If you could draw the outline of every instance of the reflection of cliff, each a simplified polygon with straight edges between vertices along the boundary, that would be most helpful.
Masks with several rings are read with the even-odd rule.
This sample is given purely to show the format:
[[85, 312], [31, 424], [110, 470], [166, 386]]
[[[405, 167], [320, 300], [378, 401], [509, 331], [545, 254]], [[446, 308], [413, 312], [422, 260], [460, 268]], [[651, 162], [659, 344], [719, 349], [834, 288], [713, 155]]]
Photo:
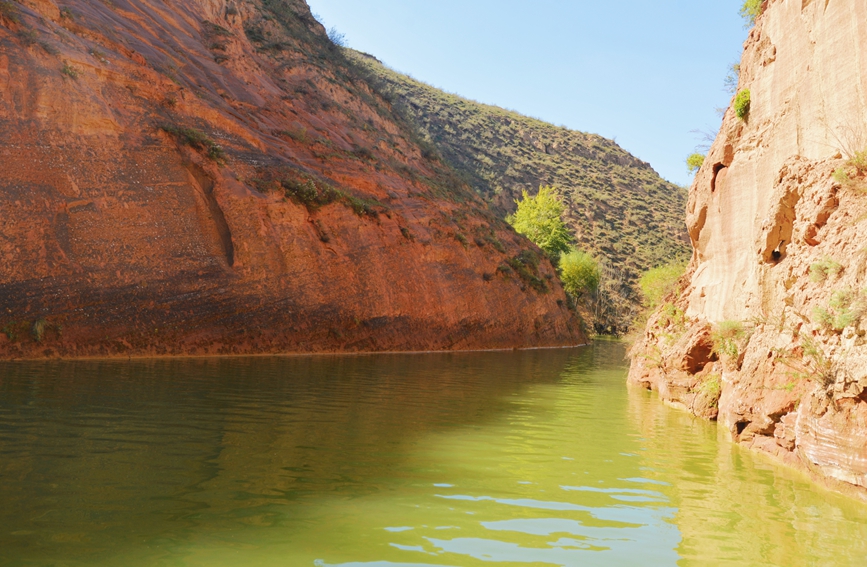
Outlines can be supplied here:
[[[634, 350], [630, 380], [658, 390], [662, 397], [704, 416], [719, 419], [735, 439], [826, 476], [856, 486], [867, 486], [867, 320], [862, 321], [866, 303], [867, 274], [864, 251], [865, 179], [849, 159], [867, 148], [867, 68], [863, 67], [867, 52], [867, 7], [861, 1], [789, 2], [770, 0], [748, 38], [741, 63], [740, 90], [750, 90], [751, 104], [743, 121], [729, 108], [720, 132], [691, 188], [686, 219], [694, 250], [689, 276], [673, 305], [651, 318], [645, 335]], [[712, 353], [711, 327], [729, 328], [729, 344], [717, 339], [717, 354]]]
[[667, 477], [668, 485], [663, 490], [677, 512], [672, 520], [679, 528], [682, 538], [677, 550], [684, 566], [717, 565], [723, 566], [762, 565], [814, 565], [805, 553], [812, 554], [815, 549], [828, 560], [820, 565], [850, 564], [848, 559], [834, 555], [839, 550], [846, 550], [847, 558], [867, 555], [867, 544], [863, 537], [865, 511], [860, 503], [847, 501], [844, 497], [816, 490], [807, 484], [809, 479], [800, 472], [783, 469], [771, 463], [763, 464], [763, 458], [734, 447], [725, 439], [726, 433], [680, 411], [674, 411], [658, 403], [647, 403], [642, 391], [630, 391], [629, 419], [646, 441], [642, 454], [645, 476], [655, 480], [654, 470], [674, 471], [675, 478]]
[[0, 357], [414, 350], [571, 345], [584, 340], [551, 265], [531, 243], [516, 234], [443, 163], [426, 156], [413, 133], [332, 43], [302, 0], [215, 1], [88, 0], [4, 2], [0, 24], [0, 310]]
[[387, 490], [382, 475], [413, 475], [402, 463], [414, 443], [432, 433], [483, 424], [512, 409], [508, 398], [533, 384], [555, 383], [573, 351], [556, 350], [501, 354], [255, 359], [177, 360], [125, 363], [33, 363], [3, 366], [0, 384], [0, 455], [0, 550], [54, 562], [64, 548], [102, 561], [124, 556], [123, 565], [137, 564], [126, 548], [141, 552], [142, 541], [153, 548], [241, 525], [267, 525], [307, 521], [311, 504], [328, 495], [344, 500]]

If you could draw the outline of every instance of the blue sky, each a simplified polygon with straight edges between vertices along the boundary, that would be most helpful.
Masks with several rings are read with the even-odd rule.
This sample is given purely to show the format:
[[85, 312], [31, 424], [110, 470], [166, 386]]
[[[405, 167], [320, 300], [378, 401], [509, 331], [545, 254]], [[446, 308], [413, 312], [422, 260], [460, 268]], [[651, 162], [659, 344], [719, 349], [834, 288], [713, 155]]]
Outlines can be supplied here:
[[740, 0], [621, 0], [617, 2], [570, 0], [307, 0], [326, 27], [335, 27], [345, 35], [348, 46], [374, 55], [389, 66], [439, 88], [478, 101], [507, 108], [556, 124], [613, 138], [628, 151], [651, 164], [666, 179], [683, 185], [692, 182], [683, 161], [702, 139], [690, 130], [698, 129], [715, 133], [721, 122], [715, 108], [728, 106], [731, 96], [722, 88], [729, 66], [738, 60], [747, 32], [738, 13]]

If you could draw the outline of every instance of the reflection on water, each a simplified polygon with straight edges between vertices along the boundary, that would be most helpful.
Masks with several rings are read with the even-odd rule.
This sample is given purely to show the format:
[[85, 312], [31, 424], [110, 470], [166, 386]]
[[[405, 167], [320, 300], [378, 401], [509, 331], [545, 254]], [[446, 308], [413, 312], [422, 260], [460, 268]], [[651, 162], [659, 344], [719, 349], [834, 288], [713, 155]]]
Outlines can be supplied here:
[[867, 565], [867, 507], [811, 486], [800, 476], [731, 445], [715, 427], [663, 406], [646, 392], [626, 390], [622, 345], [602, 342], [585, 349], [464, 354], [0, 364], [0, 566], [248, 566], [387, 567], [697, 565]]

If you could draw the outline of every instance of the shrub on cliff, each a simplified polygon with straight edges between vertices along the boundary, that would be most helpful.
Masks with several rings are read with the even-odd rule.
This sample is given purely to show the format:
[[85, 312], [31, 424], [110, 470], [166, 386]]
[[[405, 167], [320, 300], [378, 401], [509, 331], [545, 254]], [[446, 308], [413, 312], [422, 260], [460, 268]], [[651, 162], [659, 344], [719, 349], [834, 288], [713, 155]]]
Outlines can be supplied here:
[[720, 355], [724, 355], [734, 359], [738, 358], [742, 342], [749, 338], [750, 332], [740, 321], [729, 320], [718, 323], [714, 328], [711, 334], [714, 352]]
[[683, 274], [685, 270], [684, 264], [677, 262], [672, 262], [649, 270], [642, 275], [639, 280], [639, 286], [641, 290], [648, 308], [653, 309], [668, 295], [673, 291], [677, 282]]
[[829, 330], [839, 332], [848, 327], [856, 325], [861, 319], [867, 307], [864, 294], [849, 290], [838, 290], [833, 292], [827, 306], [816, 306], [813, 310], [813, 322]]
[[754, 25], [757, 18], [762, 12], [763, 0], [745, 0], [740, 10], [740, 15], [746, 22], [746, 27], [751, 27]]
[[696, 152], [688, 156], [686, 160], [687, 168], [690, 173], [695, 173], [700, 169], [703, 164], [705, 159], [705, 155]]
[[346, 42], [345, 34], [339, 32], [336, 27], [331, 27], [327, 32], [328, 37], [335, 46], [342, 47], [346, 47], [347, 43]]
[[810, 278], [812, 282], [819, 283], [824, 281], [830, 276], [836, 276], [843, 270], [843, 266], [838, 262], [828, 256], [823, 256], [820, 260], [811, 264], [810, 269]]
[[600, 282], [601, 274], [598, 262], [588, 253], [572, 248], [566, 253], [562, 254], [559, 261], [560, 275], [564, 289], [573, 296], [580, 297], [586, 293], [596, 292]]
[[846, 186], [854, 185], [853, 181], [859, 177], [863, 177], [867, 172], [867, 150], [861, 151], [854, 151], [849, 159], [845, 163], [843, 167], [836, 169], [833, 175], [834, 179]]
[[200, 150], [205, 150], [208, 157], [218, 163], [223, 163], [225, 160], [225, 153], [222, 147], [214, 142], [211, 138], [204, 133], [195, 129], [171, 125], [163, 125], [159, 127], [167, 133], [177, 138], [181, 143]]
[[542, 186], [536, 196], [532, 198], [525, 190], [521, 200], [516, 200], [517, 206], [516, 212], [505, 219], [512, 225], [517, 232], [525, 236], [541, 248], [552, 258], [556, 258], [561, 254], [569, 251], [572, 238], [562, 218], [565, 207], [556, 191], [553, 187]]
[[745, 120], [749, 114], [751, 102], [751, 94], [749, 89], [744, 89], [737, 94], [734, 103], [734, 107], [737, 117], [742, 120]]

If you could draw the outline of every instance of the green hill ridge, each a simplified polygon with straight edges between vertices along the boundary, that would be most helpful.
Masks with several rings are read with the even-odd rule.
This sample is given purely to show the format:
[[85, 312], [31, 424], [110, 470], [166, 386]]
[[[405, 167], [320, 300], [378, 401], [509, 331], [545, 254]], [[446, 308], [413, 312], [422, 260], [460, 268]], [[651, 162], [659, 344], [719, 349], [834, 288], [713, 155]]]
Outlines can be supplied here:
[[542, 184], [557, 187], [567, 206], [566, 222], [574, 232], [578, 247], [593, 254], [603, 265], [604, 281], [599, 300], [592, 307], [597, 329], [614, 326], [621, 330], [629, 325], [641, 306], [637, 283], [642, 272], [672, 260], [686, 260], [690, 250], [683, 218], [687, 195], [686, 189], [664, 180], [646, 163], [631, 155], [613, 141], [600, 136], [560, 127], [498, 107], [479, 103], [448, 93], [390, 69], [370, 55], [347, 49], [346, 54], [369, 74], [370, 81], [419, 131], [421, 135], [464, 180], [502, 216], [512, 213], [523, 189], [534, 195]]

